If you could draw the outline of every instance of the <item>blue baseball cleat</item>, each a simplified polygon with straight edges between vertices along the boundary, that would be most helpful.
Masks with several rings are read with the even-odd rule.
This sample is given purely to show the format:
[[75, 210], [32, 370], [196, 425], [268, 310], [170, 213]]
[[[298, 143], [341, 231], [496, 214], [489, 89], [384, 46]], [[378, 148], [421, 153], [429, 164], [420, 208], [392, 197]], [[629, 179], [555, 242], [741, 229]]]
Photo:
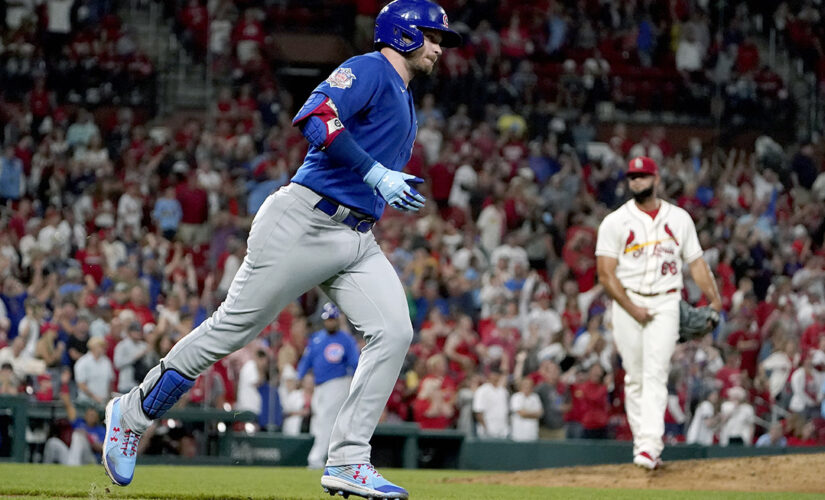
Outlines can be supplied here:
[[137, 455], [137, 449], [140, 438], [139, 434], [133, 432], [129, 429], [123, 429], [121, 425], [120, 396], [109, 401], [106, 407], [105, 414], [106, 432], [103, 445], [102, 460], [106, 473], [115, 485], [127, 486], [133, 479]]
[[325, 468], [324, 473], [321, 479], [321, 484], [325, 491], [331, 495], [339, 494], [346, 498], [350, 495], [354, 495], [369, 499], [406, 499], [410, 496], [406, 490], [388, 481], [369, 464], [355, 464], [357, 465], [329, 466]]

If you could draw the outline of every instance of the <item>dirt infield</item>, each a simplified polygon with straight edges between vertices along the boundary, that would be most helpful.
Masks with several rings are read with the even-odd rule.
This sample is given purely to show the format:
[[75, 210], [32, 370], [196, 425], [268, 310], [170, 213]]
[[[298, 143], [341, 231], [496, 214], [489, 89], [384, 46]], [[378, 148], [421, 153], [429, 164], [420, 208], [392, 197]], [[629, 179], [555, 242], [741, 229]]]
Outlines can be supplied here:
[[636, 489], [696, 490], [715, 491], [773, 492], [825, 493], [825, 454], [792, 455], [681, 461], [668, 462], [661, 470], [645, 471], [632, 465], [618, 465], [586, 466], [505, 473], [454, 481], [467, 483], [510, 484], [524, 486], [573, 487]]

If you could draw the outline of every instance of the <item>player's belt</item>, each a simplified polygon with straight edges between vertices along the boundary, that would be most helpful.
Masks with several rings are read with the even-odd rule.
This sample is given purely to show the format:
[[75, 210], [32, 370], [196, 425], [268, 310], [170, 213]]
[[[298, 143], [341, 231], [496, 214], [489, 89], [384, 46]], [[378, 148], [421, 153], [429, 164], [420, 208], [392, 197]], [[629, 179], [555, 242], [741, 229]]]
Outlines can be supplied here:
[[376, 222], [375, 218], [368, 216], [358, 216], [352, 210], [326, 198], [322, 198], [315, 204], [315, 208], [326, 214], [336, 221], [346, 225], [356, 231], [363, 233], [370, 231]]
[[634, 290], [631, 290], [633, 293], [644, 297], [652, 297], [669, 294], [677, 292], [678, 290], [677, 288], [673, 288], [663, 292], [651, 293], [641, 293]]

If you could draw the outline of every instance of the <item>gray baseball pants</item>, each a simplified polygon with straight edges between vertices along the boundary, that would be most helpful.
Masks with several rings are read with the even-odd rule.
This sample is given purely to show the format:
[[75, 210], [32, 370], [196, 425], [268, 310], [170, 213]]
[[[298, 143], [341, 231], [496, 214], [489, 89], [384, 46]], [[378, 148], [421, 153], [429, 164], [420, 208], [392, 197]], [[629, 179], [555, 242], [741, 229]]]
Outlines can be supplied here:
[[351, 384], [351, 377], [345, 376], [329, 380], [319, 385], [315, 386], [311, 402], [312, 415], [310, 425], [310, 432], [314, 438], [313, 445], [307, 457], [308, 467], [313, 468], [321, 468], [326, 463], [332, 433], [337, 416], [348, 395]]
[[[320, 286], [366, 339], [350, 389], [333, 427], [327, 463], [331, 466], [370, 462], [370, 440], [398, 376], [413, 335], [405, 293], [393, 268], [378, 246], [372, 232], [360, 233], [334, 220], [314, 207], [321, 197], [305, 187], [292, 183], [268, 197], [253, 220], [245, 259], [233, 280], [225, 300], [211, 317], [178, 342], [162, 361], [164, 365], [194, 379], [215, 362], [249, 343], [270, 323], [288, 303], [315, 286]], [[141, 407], [141, 390], [148, 395], [161, 375], [160, 365], [151, 370], [141, 384], [122, 397], [122, 426], [143, 433], [152, 424]]]

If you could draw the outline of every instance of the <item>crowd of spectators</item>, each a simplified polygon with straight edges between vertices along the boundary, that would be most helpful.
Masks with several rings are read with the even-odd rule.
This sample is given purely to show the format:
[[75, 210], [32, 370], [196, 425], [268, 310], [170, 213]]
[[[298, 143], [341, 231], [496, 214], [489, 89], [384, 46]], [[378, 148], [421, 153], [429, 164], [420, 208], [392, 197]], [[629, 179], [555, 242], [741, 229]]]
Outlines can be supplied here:
[[[442, 1], [450, 17], [451, 27], [464, 35], [465, 43], [460, 49], [443, 53], [441, 76], [423, 84], [425, 91], [439, 95], [449, 114], [465, 104], [472, 119], [483, 119], [488, 104], [507, 105], [526, 117], [547, 105], [596, 113], [597, 103], [611, 102], [611, 106], [625, 111], [671, 111], [719, 120], [729, 127], [747, 125], [780, 130], [793, 120], [795, 109], [788, 97], [787, 85], [766, 60], [767, 40], [772, 30], [779, 47], [825, 78], [820, 11], [810, 2], [782, 2], [774, 11], [756, 1], [719, 4], [698, 0], [650, 2], [532, 0], [520, 1]], [[230, 75], [235, 82], [264, 86], [274, 78], [275, 64], [267, 63], [280, 51], [274, 34], [290, 20], [292, 29], [339, 32], [349, 36], [357, 50], [369, 50], [372, 37], [372, 20], [383, 3], [376, 0], [349, 2], [318, 1], [309, 12], [304, 2], [212, 1], [186, 0], [168, 14], [174, 16], [175, 32], [197, 61], [209, 54], [215, 75]], [[547, 129], [530, 128], [533, 134], [543, 135]]]
[[[114, 12], [115, 2], [111, 0], [27, 0], [14, 2], [4, 2], [0, 13], [3, 23], [0, 33], [0, 78], [3, 82], [2, 101], [20, 105], [21, 112], [7, 113], [3, 121], [22, 128], [21, 120], [28, 121], [33, 135], [38, 138], [57, 128], [67, 128], [71, 107], [80, 105], [92, 108], [111, 105], [124, 105], [153, 110], [155, 105], [155, 70], [152, 62], [140, 48], [134, 35]], [[15, 138], [4, 137], [5, 142]]]
[[[597, 223], [626, 198], [622, 172], [627, 159], [643, 153], [660, 164], [665, 198], [690, 211], [724, 299], [724, 321], [712, 336], [680, 344], [673, 357], [666, 429], [672, 442], [810, 445], [823, 443], [821, 405], [825, 391], [825, 178], [822, 143], [814, 138], [782, 146], [766, 135], [746, 149], [719, 149], [694, 138], [677, 147], [661, 125], [634, 135], [621, 123], [600, 130], [588, 110], [571, 117], [547, 101], [524, 114], [530, 93], [520, 89], [521, 102], [486, 99], [481, 117], [439, 92], [420, 94], [418, 138], [407, 171], [425, 178], [426, 207], [414, 216], [389, 210], [373, 231], [407, 290], [416, 339], [382, 418], [385, 422], [412, 421], [425, 428], [455, 428], [479, 437], [539, 438], [631, 438], [623, 408], [623, 370], [611, 339], [610, 303], [596, 279], [594, 249]], [[106, 115], [80, 105], [50, 109], [53, 126], [45, 133], [25, 118], [6, 125], [0, 169], [0, 278], [0, 394], [28, 394], [34, 400], [100, 408], [113, 391], [128, 391], [177, 342], [217, 308], [245, 254], [245, 237], [253, 216], [267, 195], [288, 182], [306, 152], [306, 141], [289, 123], [295, 104], [274, 80], [263, 89], [253, 80], [222, 92], [215, 103], [215, 127], [195, 118], [173, 126], [163, 122], [140, 123], [131, 107]], [[312, 379], [297, 380], [295, 368], [325, 300], [312, 290], [288, 306], [254, 343], [217, 363], [204, 374], [180, 404], [255, 411], [262, 428], [305, 433], [311, 414]], [[198, 451], [189, 436], [143, 441], [152, 449], [188, 454]], [[444, 66], [432, 89], [461, 79]], [[683, 298], [701, 304], [697, 287], [688, 281]], [[79, 425], [93, 436], [96, 423], [91, 411]], [[49, 456], [79, 456], [56, 445]]]
[[[275, 35], [286, 32], [305, 31], [320, 31], [339, 35], [352, 41], [356, 23], [363, 24], [363, 19], [378, 12], [378, 3], [371, 0], [355, 2], [325, 1], [304, 2], [247, 0], [174, 0], [162, 2], [165, 17], [172, 26], [173, 32], [193, 61], [199, 64], [208, 62], [214, 75], [220, 79], [231, 79], [235, 85], [251, 82], [263, 87], [273, 80], [277, 64], [275, 55], [280, 51]], [[370, 32], [368, 39], [372, 40], [372, 19], [367, 22]]]

